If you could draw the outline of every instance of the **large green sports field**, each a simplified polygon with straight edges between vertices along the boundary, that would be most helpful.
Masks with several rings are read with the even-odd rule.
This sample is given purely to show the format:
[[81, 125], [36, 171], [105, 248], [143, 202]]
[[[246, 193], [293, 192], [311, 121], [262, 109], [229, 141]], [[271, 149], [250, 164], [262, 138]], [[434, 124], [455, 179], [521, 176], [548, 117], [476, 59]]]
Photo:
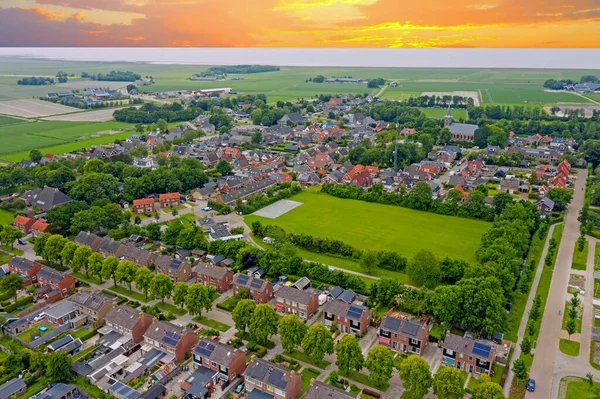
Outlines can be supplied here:
[[446, 216], [399, 207], [354, 200], [337, 198], [309, 189], [289, 199], [303, 203], [304, 204], [275, 219], [271, 219], [252, 215], [246, 216], [246, 222], [249, 226], [253, 221], [258, 220], [265, 224], [274, 224], [280, 226], [289, 232], [304, 233], [324, 238], [338, 239], [363, 250], [393, 250], [409, 258], [422, 249], [428, 249], [440, 257], [460, 258], [473, 262], [483, 234], [490, 228], [490, 223], [477, 220]]

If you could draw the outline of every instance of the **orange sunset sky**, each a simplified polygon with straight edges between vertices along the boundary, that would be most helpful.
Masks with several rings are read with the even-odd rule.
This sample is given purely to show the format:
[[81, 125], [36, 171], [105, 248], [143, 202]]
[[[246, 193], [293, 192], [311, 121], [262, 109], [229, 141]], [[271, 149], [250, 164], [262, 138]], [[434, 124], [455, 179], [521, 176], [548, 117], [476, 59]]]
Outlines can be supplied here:
[[557, 48], [570, 47], [593, 48], [600, 45], [600, 0], [259, 0], [0, 0], [0, 46], [6, 46], [184, 47], [475, 47], [544, 47]]

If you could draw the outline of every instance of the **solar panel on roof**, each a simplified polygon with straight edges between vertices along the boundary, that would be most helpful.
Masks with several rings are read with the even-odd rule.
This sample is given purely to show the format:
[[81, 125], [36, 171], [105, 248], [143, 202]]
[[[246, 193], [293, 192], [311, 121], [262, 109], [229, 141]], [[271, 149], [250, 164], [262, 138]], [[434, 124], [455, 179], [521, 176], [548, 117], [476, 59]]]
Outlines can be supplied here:
[[178, 341], [170, 337], [164, 336], [166, 337], [163, 337], [162, 341], [167, 344], [171, 345], [176, 346]]
[[489, 357], [491, 351], [491, 347], [490, 346], [479, 343], [475, 342], [477, 343], [474, 343], [473, 352], [475, 354], [482, 357]]
[[178, 269], [180, 266], [182, 262], [182, 261], [177, 259], [173, 259], [170, 266], [175, 269]]
[[418, 332], [420, 327], [419, 325], [415, 323], [410, 321], [406, 321], [403, 326], [402, 329], [403, 332], [409, 335], [416, 336]]
[[348, 311], [347, 314], [349, 317], [358, 318], [362, 315], [362, 309], [354, 306], [350, 306]]
[[261, 280], [253, 280], [251, 284], [251, 287], [257, 289], [261, 288], [263, 284]]
[[240, 275], [238, 278], [238, 283], [241, 284], [245, 285], [248, 282], [249, 278], [247, 275]]

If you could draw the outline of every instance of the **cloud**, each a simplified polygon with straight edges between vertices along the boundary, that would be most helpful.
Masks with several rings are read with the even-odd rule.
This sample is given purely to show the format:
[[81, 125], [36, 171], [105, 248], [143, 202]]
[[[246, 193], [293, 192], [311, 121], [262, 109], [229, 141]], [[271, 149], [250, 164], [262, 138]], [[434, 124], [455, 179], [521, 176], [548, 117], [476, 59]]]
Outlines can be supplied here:
[[140, 1], [107, 0], [34, 0], [38, 4], [60, 6], [80, 9], [87, 10], [91, 10], [95, 9], [100, 10], [117, 11], [140, 12], [146, 4], [146, 2]]
[[90, 29], [80, 29], [80, 32], [84, 33], [88, 35], [98, 36], [104, 34], [108, 33], [109, 32], [105, 29], [94, 29], [96, 30]]
[[137, 36], [129, 37], [129, 36], [124, 38], [129, 41], [143, 41], [147, 39], [143, 36]]
[[39, 7], [35, 7], [29, 8], [20, 7], [20, 8], [25, 10], [29, 10], [44, 17], [48, 19], [52, 19], [65, 18], [67, 14], [61, 11], [53, 11], [44, 9]]

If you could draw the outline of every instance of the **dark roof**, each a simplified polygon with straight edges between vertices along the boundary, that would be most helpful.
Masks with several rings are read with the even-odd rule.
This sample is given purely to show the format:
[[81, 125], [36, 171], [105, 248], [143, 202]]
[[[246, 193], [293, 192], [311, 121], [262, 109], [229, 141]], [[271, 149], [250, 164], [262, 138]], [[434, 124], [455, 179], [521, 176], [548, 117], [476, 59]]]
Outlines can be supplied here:
[[381, 328], [387, 330], [399, 333], [406, 336], [420, 340], [424, 340], [424, 333], [425, 329], [423, 325], [414, 321], [405, 319], [401, 319], [393, 317], [389, 315], [383, 319]]
[[246, 398], [247, 399], [272, 399], [275, 397], [265, 392], [258, 389], [255, 389], [250, 392]]
[[245, 374], [250, 377], [281, 389], [285, 390], [289, 381], [289, 377], [292, 371], [288, 369], [273, 363], [260, 359], [255, 358], [250, 361]]
[[116, 254], [117, 252], [123, 244], [121, 242], [113, 240], [113, 239], [107, 236], [101, 240], [98, 250], [99, 249], [100, 251], [104, 251], [110, 254]]
[[192, 385], [186, 390], [186, 393], [194, 396], [195, 397], [204, 397], [208, 391], [205, 387], [207, 385], [211, 382], [212, 377], [216, 374], [216, 372], [203, 366], [199, 366], [194, 372], [186, 381]]
[[155, 384], [148, 389], [137, 399], [156, 399], [166, 392], [166, 387], [162, 384]]
[[308, 305], [312, 296], [310, 292], [300, 290], [296, 288], [285, 286], [281, 286], [274, 295], [278, 297], [290, 300], [297, 302], [301, 304]]
[[23, 271], [27, 271], [33, 267], [34, 263], [31, 261], [27, 259], [19, 257], [15, 257], [10, 260], [8, 264], [12, 267], [18, 268], [18, 269]]
[[238, 352], [238, 350], [231, 346], [213, 340], [205, 339], [201, 339], [198, 344], [194, 349], [194, 352], [203, 357], [219, 364], [223, 366], [228, 367]]
[[90, 247], [92, 250], [96, 251], [101, 242], [102, 238], [92, 233], [81, 231], [75, 238], [73, 242]]
[[128, 246], [125, 250], [123, 255], [128, 258], [133, 259], [139, 263], [149, 263], [152, 258], [156, 256], [153, 252], [136, 247]]
[[456, 352], [461, 353], [481, 359], [491, 361], [493, 360], [492, 355], [493, 349], [492, 345], [485, 341], [477, 340], [470, 338], [463, 337], [452, 334], [448, 334], [445, 338], [442, 347]]
[[64, 274], [53, 269], [51, 269], [45, 266], [43, 266], [40, 270], [37, 275], [38, 279], [42, 279], [47, 280], [55, 284], [57, 284], [65, 278]]
[[172, 346], [176, 346], [180, 340], [182, 335], [187, 332], [185, 328], [176, 325], [166, 321], [159, 321], [155, 320], [148, 330], [146, 332], [144, 336], [152, 339], [155, 341], [161, 342]]
[[356, 297], [356, 294], [351, 290], [347, 289], [342, 292], [340, 296], [335, 299], [338, 299], [344, 301], [348, 303], [352, 303]]
[[479, 126], [474, 124], [456, 123], [451, 123], [448, 128], [449, 129], [451, 133], [470, 135], [474, 135], [475, 131], [479, 128]]
[[270, 282], [265, 280], [254, 278], [238, 272], [234, 276], [233, 283], [238, 286], [242, 286], [247, 288], [251, 290], [256, 290], [262, 292], [266, 290], [268, 285], [271, 284]]
[[251, 183], [246, 186], [235, 191], [231, 193], [222, 195], [221, 200], [226, 204], [230, 204], [236, 201], [237, 197], [245, 197], [259, 192], [263, 190], [276, 184], [274, 180], [269, 178]]
[[95, 311], [99, 310], [106, 303], [114, 300], [104, 295], [89, 291], [82, 291], [75, 295], [71, 300], [74, 303], [82, 307], [90, 310]]
[[355, 399], [356, 397], [347, 392], [337, 388], [331, 386], [324, 383], [316, 380], [311, 383], [306, 392], [303, 399]]
[[121, 305], [115, 307], [108, 312], [105, 317], [105, 321], [106, 321], [130, 330], [134, 327], [140, 318], [141, 312], [128, 306]]
[[0, 386], [0, 399], [8, 399], [14, 394], [20, 390], [26, 388], [26, 384], [22, 379], [18, 378], [13, 378]]
[[67, 344], [75, 340], [73, 338], [71, 335], [67, 335], [57, 340], [49, 345], [48, 348], [54, 351], [55, 351]]
[[214, 278], [219, 280], [223, 279], [228, 271], [226, 268], [222, 267], [215, 266], [207, 263], [201, 263], [196, 266], [196, 273], [201, 276], [206, 276]]
[[221, 255], [216, 255], [212, 260], [214, 264], [218, 264], [219, 263], [225, 259], [225, 256]]
[[61, 205], [72, 200], [71, 198], [57, 189], [45, 186], [43, 189], [36, 189], [27, 191], [22, 194], [20, 198], [29, 201], [32, 205], [40, 208], [45, 211], [50, 209], [56, 206]]
[[343, 301], [338, 299], [327, 303], [324, 308], [325, 312], [333, 314], [339, 317], [345, 317], [356, 320], [359, 320], [364, 312], [367, 310], [364, 306], [352, 304]]
[[341, 287], [337, 286], [330, 291], [330, 295], [335, 299], [337, 299], [344, 291]]

